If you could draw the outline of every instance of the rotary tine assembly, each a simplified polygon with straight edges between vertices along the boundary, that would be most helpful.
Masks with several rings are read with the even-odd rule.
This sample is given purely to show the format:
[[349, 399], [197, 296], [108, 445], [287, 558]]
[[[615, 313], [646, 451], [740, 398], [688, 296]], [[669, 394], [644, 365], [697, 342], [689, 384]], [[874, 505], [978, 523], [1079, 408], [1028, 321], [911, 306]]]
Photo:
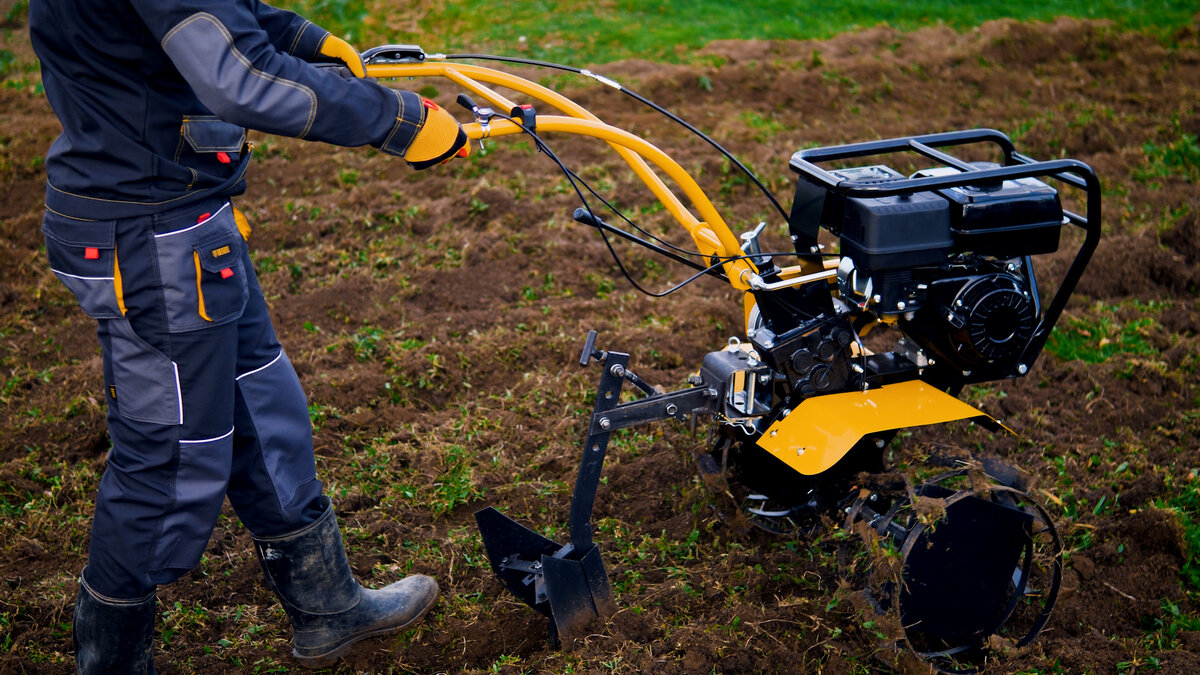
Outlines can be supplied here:
[[[1031, 642], [1044, 626], [1057, 599], [1062, 573], [1062, 545], [1049, 515], [1018, 487], [1000, 484], [983, 472], [970, 477], [967, 469], [945, 474], [916, 487], [910, 495], [881, 500], [879, 493], [863, 494], [846, 507], [845, 528], [886, 543], [899, 557], [900, 564], [866, 582], [866, 592], [877, 612], [899, 617], [904, 639], [914, 651], [947, 672], [956, 672], [993, 635], [1003, 635], [1019, 648]], [[867, 561], [867, 577], [872, 576], [874, 561]]]

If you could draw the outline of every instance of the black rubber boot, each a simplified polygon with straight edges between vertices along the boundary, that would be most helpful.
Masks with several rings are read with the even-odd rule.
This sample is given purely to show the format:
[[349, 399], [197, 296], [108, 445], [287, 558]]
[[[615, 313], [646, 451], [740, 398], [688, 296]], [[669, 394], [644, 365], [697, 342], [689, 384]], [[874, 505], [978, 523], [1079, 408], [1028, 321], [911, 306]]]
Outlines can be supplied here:
[[109, 598], [92, 590], [81, 575], [74, 614], [73, 633], [77, 672], [83, 675], [115, 673], [138, 675], [152, 675], [156, 672], [152, 658], [153, 634], [156, 615], [156, 594], [152, 592], [144, 597], [130, 600]]
[[367, 637], [397, 631], [417, 621], [432, 607], [438, 594], [438, 586], [432, 578], [422, 575], [409, 576], [380, 590], [366, 590], [355, 580], [346, 557], [336, 518], [331, 506], [316, 522], [292, 533], [275, 537], [254, 538], [256, 552], [261, 562], [269, 585], [278, 596], [293, 625], [294, 655], [303, 667], [316, 668], [330, 664], [354, 643]]

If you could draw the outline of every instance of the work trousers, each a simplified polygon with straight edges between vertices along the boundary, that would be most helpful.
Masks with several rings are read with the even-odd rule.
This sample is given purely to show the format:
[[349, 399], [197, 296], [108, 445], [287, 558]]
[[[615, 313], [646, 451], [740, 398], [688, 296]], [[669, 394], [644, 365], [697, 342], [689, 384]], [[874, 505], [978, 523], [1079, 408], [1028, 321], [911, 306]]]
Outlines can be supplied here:
[[276, 337], [247, 249], [248, 225], [228, 200], [210, 200], [148, 216], [116, 220], [82, 221], [47, 212], [42, 225], [52, 270], [75, 294], [85, 312], [96, 319], [103, 356], [108, 428], [112, 445], [99, 486], [85, 577], [90, 587], [110, 598], [139, 598], [197, 566], [227, 496], [243, 524], [257, 537], [288, 533], [316, 521], [327, 505], [316, 473], [306, 398], [293, 368]]

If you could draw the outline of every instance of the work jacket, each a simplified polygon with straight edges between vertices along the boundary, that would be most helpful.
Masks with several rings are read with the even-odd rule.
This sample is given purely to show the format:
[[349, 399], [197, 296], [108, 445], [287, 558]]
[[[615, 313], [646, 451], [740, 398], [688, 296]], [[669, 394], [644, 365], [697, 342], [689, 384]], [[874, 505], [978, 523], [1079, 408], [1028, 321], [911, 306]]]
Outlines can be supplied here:
[[93, 220], [138, 216], [163, 211], [207, 197], [242, 193], [249, 156], [244, 128], [347, 146], [373, 145], [390, 154], [403, 156], [425, 117], [419, 96], [311, 65], [330, 33], [297, 15], [253, 0], [43, 0], [29, 4], [30, 37], [41, 64], [44, 90], [64, 129], [47, 154], [47, 209], [73, 218]]

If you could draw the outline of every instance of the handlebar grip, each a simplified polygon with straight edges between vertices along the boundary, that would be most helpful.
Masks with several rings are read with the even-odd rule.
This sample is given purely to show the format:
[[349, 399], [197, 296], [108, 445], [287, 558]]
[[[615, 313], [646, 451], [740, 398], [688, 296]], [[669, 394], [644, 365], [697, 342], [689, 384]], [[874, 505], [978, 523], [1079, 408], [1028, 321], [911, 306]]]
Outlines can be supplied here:
[[591, 227], [600, 228], [606, 223], [603, 220], [586, 209], [578, 206], [573, 213], [573, 219], [580, 223]]

